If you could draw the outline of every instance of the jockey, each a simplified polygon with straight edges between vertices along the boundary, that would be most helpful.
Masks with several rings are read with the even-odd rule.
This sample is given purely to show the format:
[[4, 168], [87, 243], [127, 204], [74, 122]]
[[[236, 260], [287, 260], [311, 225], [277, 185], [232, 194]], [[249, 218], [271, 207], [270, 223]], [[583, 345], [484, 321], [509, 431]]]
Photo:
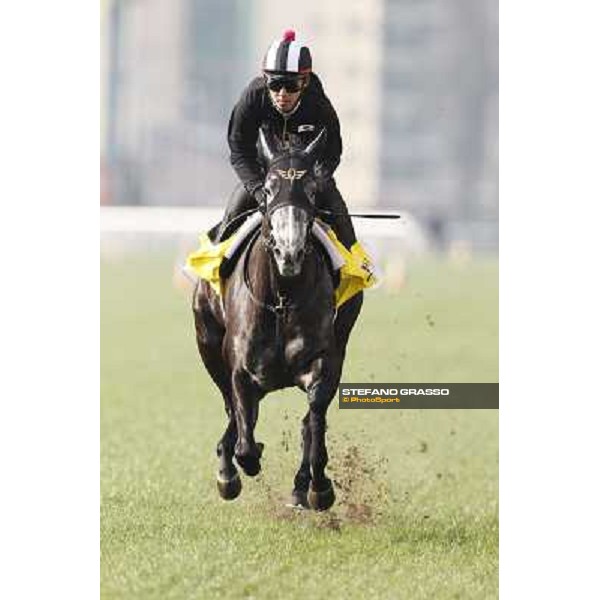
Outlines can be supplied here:
[[338, 117], [331, 103], [325, 94], [321, 81], [312, 71], [312, 60], [309, 48], [295, 39], [295, 31], [288, 30], [269, 47], [263, 62], [262, 75], [253, 79], [243, 92], [231, 115], [228, 130], [228, 142], [230, 149], [230, 161], [241, 182], [230, 198], [224, 217], [215, 235], [215, 241], [224, 241], [240, 224], [240, 219], [234, 220], [239, 214], [263, 204], [265, 196], [263, 187], [265, 172], [258, 153], [257, 144], [260, 128], [267, 130], [285, 144], [301, 143], [305, 147], [324, 126], [327, 132], [326, 144], [320, 159], [313, 169], [318, 183], [316, 201], [318, 208], [330, 210], [333, 214], [324, 213], [323, 218], [334, 230], [340, 242], [349, 250], [357, 240], [346, 206], [333, 178], [333, 174], [340, 161], [342, 146]]

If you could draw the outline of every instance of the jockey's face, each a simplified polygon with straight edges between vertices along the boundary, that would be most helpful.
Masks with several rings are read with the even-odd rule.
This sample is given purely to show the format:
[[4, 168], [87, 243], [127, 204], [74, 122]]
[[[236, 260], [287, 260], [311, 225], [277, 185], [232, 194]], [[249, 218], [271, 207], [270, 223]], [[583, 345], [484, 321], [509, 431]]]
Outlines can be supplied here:
[[271, 100], [276, 107], [282, 112], [287, 113], [294, 109], [307, 83], [305, 77], [291, 77], [273, 80], [273, 84], [268, 77], [267, 84]]

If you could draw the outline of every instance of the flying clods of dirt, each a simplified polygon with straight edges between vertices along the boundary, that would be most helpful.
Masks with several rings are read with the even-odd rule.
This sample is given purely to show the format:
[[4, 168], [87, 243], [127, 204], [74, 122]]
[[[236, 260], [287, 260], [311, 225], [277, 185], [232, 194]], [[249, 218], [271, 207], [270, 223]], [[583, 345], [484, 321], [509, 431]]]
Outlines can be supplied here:
[[[344, 526], [353, 525], [367, 526], [375, 523], [382, 515], [391, 501], [387, 469], [388, 458], [377, 456], [374, 450], [366, 446], [348, 443], [332, 436], [328, 441], [330, 459], [327, 471], [335, 486], [336, 502], [330, 510], [321, 512], [289, 506], [289, 499], [279, 485], [272, 482], [265, 469], [254, 479], [260, 485], [260, 493], [267, 496], [261, 504], [261, 509], [265, 510], [275, 519], [298, 523], [300, 525], [340, 532]], [[284, 449], [289, 443], [289, 433], [285, 431], [282, 442]]]
[[342, 521], [335, 511], [330, 510], [320, 513], [316, 513], [315, 518], [316, 516], [315, 524], [317, 528], [322, 529], [326, 529], [338, 532], [342, 531], [341, 530]]
[[375, 522], [377, 518], [381, 516], [390, 501], [390, 493], [387, 474], [387, 457], [378, 457], [372, 449], [354, 444], [346, 445], [342, 448], [340, 443], [332, 439], [330, 456], [341, 456], [341, 460], [330, 460], [329, 468], [336, 489], [337, 501], [334, 507], [338, 513], [342, 523], [367, 525]]
[[282, 433], [282, 438], [280, 444], [284, 452], [289, 452], [292, 444], [292, 433], [290, 428], [286, 428]]

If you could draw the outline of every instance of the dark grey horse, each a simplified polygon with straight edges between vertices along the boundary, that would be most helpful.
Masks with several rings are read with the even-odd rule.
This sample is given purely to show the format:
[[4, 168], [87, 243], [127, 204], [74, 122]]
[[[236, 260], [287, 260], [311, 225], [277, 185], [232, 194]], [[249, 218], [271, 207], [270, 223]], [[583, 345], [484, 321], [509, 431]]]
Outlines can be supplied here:
[[325, 437], [327, 411], [339, 384], [348, 338], [362, 306], [362, 292], [335, 310], [333, 275], [320, 248], [315, 246], [310, 232], [317, 212], [315, 205], [316, 183], [311, 172], [325, 138], [324, 130], [307, 148], [275, 152], [273, 143], [261, 133], [262, 150], [268, 162], [265, 184], [267, 199], [260, 230], [245, 250], [226, 282], [223, 297], [219, 298], [206, 281], [200, 281], [195, 291], [193, 305], [198, 347], [203, 361], [210, 375], [222, 393], [229, 423], [217, 447], [219, 461], [218, 488], [222, 499], [234, 499], [241, 493], [241, 482], [233, 458], [249, 477], [260, 473], [263, 445], [255, 441], [254, 430], [259, 415], [259, 401], [272, 390], [295, 386], [307, 393], [308, 411], [302, 422], [302, 460], [294, 480], [292, 503], [320, 510], [328, 509], [335, 501], [333, 486], [325, 471], [328, 460]]

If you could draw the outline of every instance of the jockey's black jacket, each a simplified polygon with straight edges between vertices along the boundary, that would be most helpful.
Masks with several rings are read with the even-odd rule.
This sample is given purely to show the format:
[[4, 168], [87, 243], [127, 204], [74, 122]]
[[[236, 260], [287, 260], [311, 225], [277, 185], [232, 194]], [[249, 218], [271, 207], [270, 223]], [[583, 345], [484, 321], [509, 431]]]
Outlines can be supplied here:
[[342, 144], [338, 117], [331, 103], [325, 94], [320, 80], [315, 74], [311, 74], [309, 84], [302, 94], [296, 108], [286, 116], [276, 109], [272, 103], [263, 77], [257, 77], [247, 86], [233, 110], [230, 118], [228, 130], [228, 142], [230, 149], [230, 160], [232, 165], [247, 191], [252, 194], [264, 181], [264, 173], [257, 147], [258, 136], [260, 127], [285, 142], [300, 143], [305, 146], [312, 141], [324, 126], [327, 130], [327, 139], [325, 148], [319, 162], [322, 167], [332, 174], [339, 164], [342, 151]]

